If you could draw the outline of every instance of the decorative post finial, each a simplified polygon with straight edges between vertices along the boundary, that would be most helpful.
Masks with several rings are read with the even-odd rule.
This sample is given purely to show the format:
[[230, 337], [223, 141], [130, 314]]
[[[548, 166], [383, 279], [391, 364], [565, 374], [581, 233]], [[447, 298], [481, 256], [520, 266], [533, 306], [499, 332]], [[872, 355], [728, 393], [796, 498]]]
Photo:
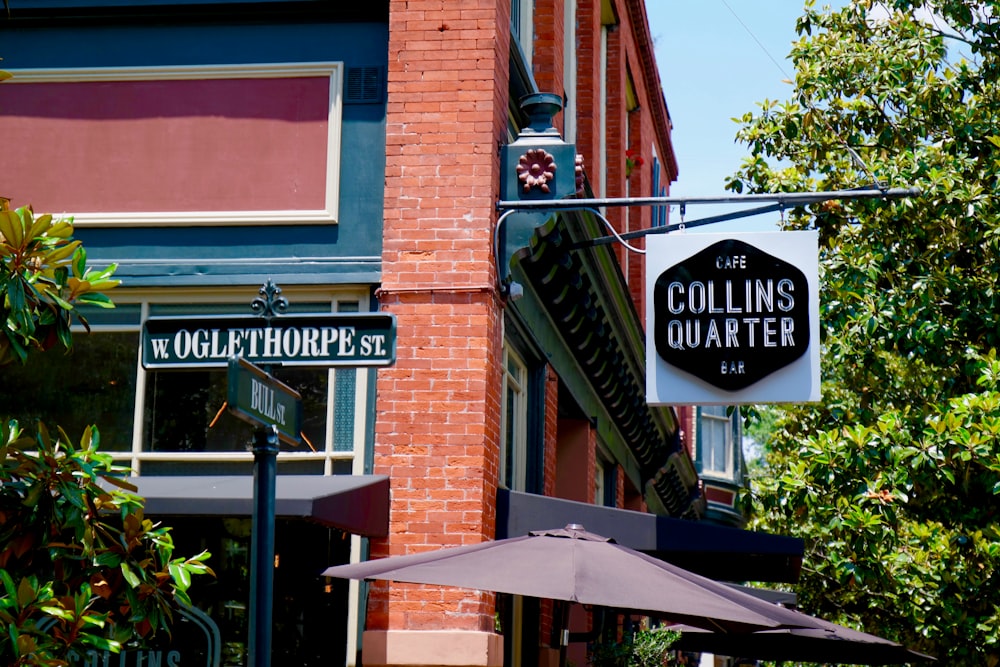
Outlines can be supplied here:
[[272, 319], [277, 316], [285, 313], [288, 309], [289, 303], [285, 297], [281, 296], [282, 290], [269, 277], [267, 281], [258, 291], [261, 296], [254, 298], [250, 305], [253, 312], [266, 319], [269, 326]]

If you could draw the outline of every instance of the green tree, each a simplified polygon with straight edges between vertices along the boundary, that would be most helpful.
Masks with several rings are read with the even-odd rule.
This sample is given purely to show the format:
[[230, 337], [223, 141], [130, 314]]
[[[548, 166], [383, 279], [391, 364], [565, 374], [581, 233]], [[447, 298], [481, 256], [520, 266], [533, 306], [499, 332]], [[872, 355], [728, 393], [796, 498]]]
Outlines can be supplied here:
[[50, 215], [34, 216], [30, 206], [11, 210], [5, 205], [0, 205], [0, 299], [0, 319], [3, 323], [3, 334], [0, 338], [0, 366], [16, 360], [25, 363], [30, 349], [45, 350], [61, 342], [68, 350], [72, 344], [71, 326], [74, 317], [86, 326], [86, 322], [75, 306], [85, 304], [103, 307], [113, 307], [112, 302], [103, 292], [116, 286], [120, 282], [111, 278], [117, 267], [113, 265], [101, 270], [89, 269], [85, 250], [79, 241], [73, 239], [72, 219], [56, 219]]
[[[129, 644], [169, 630], [178, 604], [190, 604], [187, 592], [193, 574], [207, 573], [207, 551], [191, 558], [175, 558], [169, 530], [143, 517], [143, 501], [126, 480], [129, 469], [114, 465], [110, 455], [100, 452], [98, 429], [87, 427], [77, 444], [60, 429], [55, 436], [40, 422], [33, 433], [24, 430], [15, 418], [0, 422], [0, 665], [66, 665], [71, 652], [92, 649], [117, 651]], [[35, 218], [29, 208], [0, 209], [0, 292], [0, 319], [5, 325], [0, 341], [0, 364], [29, 361], [29, 353], [62, 343], [67, 349], [72, 345], [71, 318], [85, 322], [76, 310], [78, 304], [113, 306], [103, 291], [115, 287], [114, 266], [99, 271], [87, 268], [84, 248], [72, 238], [72, 222], [45, 216]]]
[[918, 187], [922, 194], [905, 200], [842, 201], [792, 210], [785, 224], [790, 229], [817, 228], [820, 236], [823, 399], [820, 404], [779, 408], [767, 449], [767, 469], [754, 482], [758, 526], [806, 538], [807, 552], [799, 594], [805, 609], [880, 634], [937, 655], [947, 664], [996, 665], [1000, 659], [1000, 370], [994, 350], [1000, 345], [1000, 304], [996, 284], [1000, 258], [1000, 185], [1000, 3], [941, 0], [927, 2], [855, 0], [836, 10], [807, 2], [791, 53], [795, 68], [794, 90], [787, 102], [766, 101], [740, 119], [738, 137], [752, 152], [727, 187], [752, 192], [835, 190], [863, 187]]

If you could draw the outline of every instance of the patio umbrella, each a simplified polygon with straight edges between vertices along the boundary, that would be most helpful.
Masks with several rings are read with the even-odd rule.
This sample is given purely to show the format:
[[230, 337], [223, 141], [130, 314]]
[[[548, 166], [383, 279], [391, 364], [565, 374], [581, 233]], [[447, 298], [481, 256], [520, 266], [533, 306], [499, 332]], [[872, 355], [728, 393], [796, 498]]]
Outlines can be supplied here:
[[466, 588], [580, 603], [636, 612], [722, 632], [784, 627], [817, 627], [808, 616], [791, 611], [618, 544], [614, 540], [585, 531], [582, 526], [571, 524], [564, 529], [533, 531], [529, 535], [411, 555], [390, 557], [361, 563], [331, 567], [322, 573], [327, 576], [355, 579], [378, 579]]
[[897, 643], [820, 619], [806, 616], [817, 623], [820, 627], [770, 629], [746, 633], [730, 634], [707, 631], [701, 628], [689, 626], [674, 626], [670, 629], [682, 631], [682, 636], [670, 647], [676, 650], [707, 653], [760, 660], [809, 662], [860, 665], [882, 665], [934, 661], [934, 657], [913, 651]]

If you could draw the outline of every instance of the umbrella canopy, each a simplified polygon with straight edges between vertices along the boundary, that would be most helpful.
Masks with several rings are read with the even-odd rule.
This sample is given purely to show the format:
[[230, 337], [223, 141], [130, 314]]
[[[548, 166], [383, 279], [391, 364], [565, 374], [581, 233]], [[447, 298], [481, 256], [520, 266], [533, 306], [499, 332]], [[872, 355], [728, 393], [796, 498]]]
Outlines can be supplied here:
[[682, 636], [670, 647], [682, 651], [701, 652], [759, 660], [794, 661], [859, 665], [881, 665], [933, 661], [933, 657], [910, 650], [900, 644], [807, 615], [820, 627], [771, 629], [737, 634], [718, 633], [691, 626], [675, 626], [670, 629], [682, 631]]
[[327, 576], [356, 579], [378, 579], [476, 589], [601, 606], [637, 612], [723, 632], [785, 627], [817, 627], [808, 616], [791, 611], [615, 543], [612, 539], [587, 532], [580, 525], [570, 524], [564, 529], [536, 531], [524, 536], [429, 552], [332, 567], [322, 573]]

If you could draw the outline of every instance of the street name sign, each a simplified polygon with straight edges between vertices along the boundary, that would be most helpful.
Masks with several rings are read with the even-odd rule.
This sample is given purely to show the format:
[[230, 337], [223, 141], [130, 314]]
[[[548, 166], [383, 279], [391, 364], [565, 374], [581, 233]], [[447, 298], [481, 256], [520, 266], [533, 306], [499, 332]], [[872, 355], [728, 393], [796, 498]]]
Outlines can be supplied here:
[[727, 405], [818, 401], [820, 397], [819, 349], [818, 236], [814, 231], [740, 233], [736, 234], [694, 233], [659, 235], [647, 238], [647, 300], [646, 345], [647, 403], [663, 405]]
[[259, 426], [275, 425], [280, 440], [295, 445], [301, 443], [301, 429], [303, 418], [303, 408], [300, 394], [292, 388], [282, 383], [255, 365], [239, 357], [233, 356], [228, 362], [228, 383], [227, 400], [228, 410], [240, 419]]
[[255, 364], [310, 367], [354, 366], [359, 367], [391, 365], [395, 361], [396, 347], [395, 315], [386, 313], [319, 313], [314, 314], [277, 317], [270, 320], [257, 316], [221, 316], [199, 317], [170, 316], [150, 317], [142, 325], [142, 364], [145, 369], [225, 368], [230, 357], [239, 356]]

